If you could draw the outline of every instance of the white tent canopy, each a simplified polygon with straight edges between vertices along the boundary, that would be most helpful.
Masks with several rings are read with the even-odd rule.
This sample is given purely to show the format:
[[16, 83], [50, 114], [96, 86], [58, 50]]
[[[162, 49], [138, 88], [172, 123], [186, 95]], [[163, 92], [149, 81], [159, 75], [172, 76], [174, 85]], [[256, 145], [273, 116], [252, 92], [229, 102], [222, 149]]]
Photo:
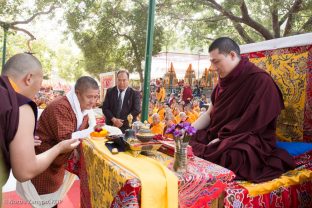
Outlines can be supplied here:
[[[210, 66], [209, 56], [206, 54], [189, 54], [185, 53], [167, 52], [162, 52], [152, 57], [151, 75], [151, 79], [155, 79], [158, 78], [163, 77], [168, 70], [172, 62], [178, 79], [183, 79], [186, 71], [190, 63], [191, 65], [192, 63], [192, 67], [195, 72], [196, 76], [197, 77], [201, 77], [203, 72], [204, 72], [205, 68], [209, 68]], [[144, 61], [142, 64], [143, 64], [144, 67]]]
[[305, 33], [307, 34], [303, 34], [292, 36], [274, 39], [260, 42], [243, 45], [240, 46], [241, 52], [242, 53], [248, 53], [252, 52], [270, 50], [284, 48], [293, 47], [297, 47], [307, 45], [311, 45], [312, 43], [312, 33]]

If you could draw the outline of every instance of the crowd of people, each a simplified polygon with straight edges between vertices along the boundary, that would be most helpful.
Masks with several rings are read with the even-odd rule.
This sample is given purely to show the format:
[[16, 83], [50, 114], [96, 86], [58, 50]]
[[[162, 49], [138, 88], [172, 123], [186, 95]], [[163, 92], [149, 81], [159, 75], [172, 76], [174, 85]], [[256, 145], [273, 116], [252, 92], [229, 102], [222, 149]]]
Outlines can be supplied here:
[[[173, 137], [166, 134], [166, 128], [178, 123], [187, 122], [198, 130], [189, 142], [195, 155], [232, 170], [236, 175], [236, 179], [258, 182], [268, 181], [295, 167], [295, 163], [289, 154], [284, 150], [277, 148], [275, 135], [277, 118], [284, 106], [281, 93], [271, 77], [266, 72], [240, 56], [240, 49], [236, 42], [229, 38], [218, 38], [210, 45], [209, 50], [211, 61], [219, 75], [219, 82], [211, 94], [211, 104], [207, 99], [205, 95], [201, 93], [197, 86], [193, 91], [189, 84], [185, 83], [179, 95], [172, 93], [167, 94], [162, 82], [158, 83], [155, 92], [151, 92], [148, 121], [153, 132], [168, 137]], [[60, 201], [68, 189], [69, 183], [64, 183], [70, 176], [65, 170], [68, 158], [80, 153], [76, 148], [80, 144], [80, 139], [88, 136], [94, 129], [96, 123], [92, 108], [96, 106], [99, 96], [99, 87], [97, 83], [92, 77], [86, 76], [80, 77], [76, 82], [75, 87], [64, 95], [52, 94], [48, 91], [50, 102], [43, 102], [48, 104], [36, 124], [37, 105], [32, 101], [40, 88], [43, 78], [42, 67], [39, 61], [32, 55], [24, 53], [16, 55], [9, 59], [5, 65], [0, 78], [0, 92], [4, 99], [0, 104], [1, 115], [0, 124], [0, 155], [1, 187], [6, 183], [11, 168], [17, 180], [24, 183], [20, 184], [25, 190], [24, 197], [30, 201], [35, 197], [39, 197], [43, 200], [49, 200]], [[120, 128], [123, 132], [129, 127], [128, 116], [132, 115], [134, 121], [140, 119], [141, 107], [141, 100], [140, 93], [129, 86], [129, 73], [123, 69], [117, 72], [117, 85], [108, 90], [101, 108], [107, 124]], [[39, 94], [37, 100], [39, 107], [42, 98]], [[35, 143], [35, 135], [39, 137], [40, 143]], [[53, 99], [58, 95], [60, 99]], [[27, 192], [33, 190], [31, 194]]]
[[37, 105], [39, 108], [43, 109], [51, 102], [57, 98], [64, 95], [65, 94], [65, 90], [55, 90], [54, 91], [53, 86], [47, 86], [45, 87], [41, 87], [39, 91], [36, 95], [34, 99], [34, 101]]
[[194, 97], [190, 92], [192, 91], [184, 90], [189, 88], [187, 84], [186, 84], [180, 95], [177, 96], [174, 92], [166, 96], [166, 99], [162, 99], [162, 96], [156, 96], [155, 98], [151, 98], [149, 105], [149, 112], [148, 121], [151, 125], [150, 124], [151, 129], [154, 134], [160, 134], [167, 137], [169, 136], [164, 134], [166, 129], [173, 124], [177, 124], [181, 122], [187, 122], [191, 124], [197, 120], [199, 116], [200, 116], [206, 111], [209, 106], [209, 101], [204, 94], [200, 97], [202, 98]]
[[148, 121], [151, 125], [150, 124], [151, 129], [154, 134], [160, 134], [166, 136], [173, 137], [169, 135], [165, 135], [165, 131], [169, 126], [173, 124], [177, 124], [181, 122], [185, 122], [192, 123], [202, 114], [208, 109], [210, 102], [206, 95], [205, 95], [197, 85], [193, 90], [187, 82], [183, 83], [183, 85], [179, 91], [179, 93], [173, 92], [169, 89], [165, 89], [161, 78], [156, 83], [156, 88], [151, 93], [149, 105], [149, 112]]

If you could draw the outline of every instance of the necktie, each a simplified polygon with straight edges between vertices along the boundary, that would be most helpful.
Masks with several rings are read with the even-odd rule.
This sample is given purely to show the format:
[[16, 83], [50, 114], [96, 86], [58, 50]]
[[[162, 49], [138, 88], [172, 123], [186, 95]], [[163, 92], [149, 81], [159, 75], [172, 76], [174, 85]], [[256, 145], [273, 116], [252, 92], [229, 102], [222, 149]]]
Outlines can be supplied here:
[[120, 118], [120, 114], [122, 107], [122, 99], [121, 95], [123, 91], [124, 90], [119, 90], [119, 93], [117, 101], [117, 110], [116, 117], [119, 118]]

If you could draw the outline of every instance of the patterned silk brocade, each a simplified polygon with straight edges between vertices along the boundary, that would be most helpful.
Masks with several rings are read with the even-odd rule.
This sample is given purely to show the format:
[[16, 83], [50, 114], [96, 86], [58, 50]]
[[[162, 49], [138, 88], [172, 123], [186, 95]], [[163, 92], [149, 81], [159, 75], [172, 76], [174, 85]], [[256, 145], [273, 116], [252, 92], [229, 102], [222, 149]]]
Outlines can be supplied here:
[[[82, 145], [83, 153], [83, 157], [85, 161], [86, 165], [86, 169], [88, 185], [88, 190], [89, 188], [91, 198], [90, 199], [91, 207], [110, 207], [112, 202], [114, 198], [127, 181], [136, 177], [129, 172], [123, 169], [119, 166], [110, 161], [104, 159], [102, 155], [98, 152], [93, 149], [89, 144], [83, 143]], [[83, 200], [88, 200], [87, 198]]]
[[225, 189], [224, 208], [245, 207], [270, 207], [274, 208], [281, 207], [295, 207], [310, 208], [312, 203], [312, 151], [310, 151], [301, 155], [294, 157], [297, 166], [296, 170], [292, 170], [285, 173], [280, 177], [271, 181], [266, 182], [259, 184], [255, 184], [244, 181], [235, 182], [229, 183], [229, 186]]
[[[81, 204], [83, 208], [96, 207], [129, 207], [136, 208], [141, 207], [141, 182], [138, 177], [128, 170], [108, 159], [99, 152], [93, 147], [94, 143], [87, 140], [81, 144], [83, 152], [81, 159], [87, 164], [85, 169], [82, 169], [80, 175], [85, 175], [80, 178], [82, 184], [86, 184], [81, 189], [82, 195], [90, 191], [90, 198], [82, 198]], [[222, 167], [196, 157], [190, 160], [189, 159], [188, 173], [178, 177], [178, 187], [179, 208], [194, 207], [210, 207], [220, 195], [226, 186], [226, 183], [233, 180], [235, 176], [232, 172]], [[166, 166], [172, 165], [172, 157], [159, 152], [156, 152], [149, 157], [154, 159]]]
[[256, 52], [242, 55], [248, 57], [250, 61], [254, 63], [259, 67], [269, 72], [282, 92], [285, 103], [285, 107], [278, 119], [277, 130], [277, 135], [280, 141], [303, 141], [312, 142], [312, 65], [312, 45], [307, 46], [288, 48]]

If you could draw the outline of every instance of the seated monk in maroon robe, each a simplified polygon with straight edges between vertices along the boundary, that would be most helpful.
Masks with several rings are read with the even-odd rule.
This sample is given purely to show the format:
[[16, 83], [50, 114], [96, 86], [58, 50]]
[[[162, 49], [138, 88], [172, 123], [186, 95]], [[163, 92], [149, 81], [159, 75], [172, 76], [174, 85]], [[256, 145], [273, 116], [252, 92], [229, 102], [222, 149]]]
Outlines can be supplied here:
[[211, 97], [212, 104], [204, 115], [195, 121], [193, 125], [198, 131], [193, 137], [190, 142], [195, 155], [232, 170], [236, 175], [236, 179], [241, 180], [247, 180], [253, 182], [264, 182], [278, 177], [283, 173], [295, 167], [295, 164], [290, 155], [285, 151], [276, 147], [276, 137], [275, 135], [277, 118], [284, 106], [281, 92], [269, 74], [256, 66], [245, 58], [241, 58], [239, 47], [234, 41], [229, 38], [219, 38], [213, 42], [209, 49], [212, 64], [219, 74], [219, 82], [213, 91]]

